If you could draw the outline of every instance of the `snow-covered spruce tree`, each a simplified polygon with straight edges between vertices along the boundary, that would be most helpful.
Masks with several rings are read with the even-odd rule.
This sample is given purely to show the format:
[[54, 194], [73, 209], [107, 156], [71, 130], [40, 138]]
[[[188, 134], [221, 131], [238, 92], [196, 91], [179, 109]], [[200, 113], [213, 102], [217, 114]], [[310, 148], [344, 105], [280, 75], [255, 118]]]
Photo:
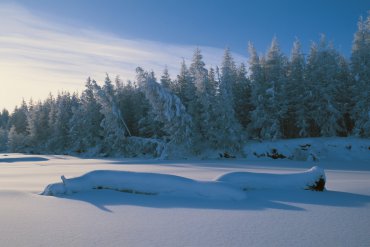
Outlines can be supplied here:
[[[281, 52], [278, 44], [276, 38], [274, 38], [264, 61], [263, 61], [258, 64], [257, 56], [251, 47], [251, 66], [255, 71], [259, 66], [263, 71], [263, 76], [259, 76], [260, 80], [254, 82], [253, 89], [253, 100], [256, 107], [252, 114], [252, 121], [255, 126], [255, 129], [259, 130], [258, 136], [263, 139], [277, 139], [283, 137], [282, 128], [282, 121], [286, 113], [285, 88], [286, 75], [287, 61], [285, 57]], [[256, 77], [254, 74], [252, 78]], [[256, 73], [253, 70], [252, 73]]]
[[33, 152], [39, 153], [40, 152], [47, 152], [47, 148], [46, 144], [50, 137], [50, 129], [49, 122], [50, 106], [47, 101], [43, 102], [45, 103], [39, 102], [31, 108], [29, 109], [28, 120], [29, 144]]
[[187, 111], [190, 115], [194, 115], [197, 109], [196, 102], [196, 88], [193, 82], [189, 71], [186, 65], [184, 59], [181, 64], [180, 72], [178, 76], [177, 77], [177, 84], [178, 92], [175, 92], [185, 107]]
[[7, 145], [10, 152], [25, 152], [27, 148], [27, 138], [26, 134], [22, 133], [18, 133], [16, 130], [16, 128], [13, 124], [9, 131], [8, 137], [8, 141]]
[[265, 115], [263, 101], [263, 96], [262, 96], [265, 92], [263, 87], [264, 81], [264, 75], [260, 59], [253, 44], [250, 41], [248, 45], [249, 58], [248, 62], [249, 66], [250, 74], [249, 78], [251, 82], [252, 90], [252, 103], [255, 109], [251, 113], [251, 121], [248, 127], [249, 131], [248, 131], [253, 137], [258, 138], [262, 138], [262, 132], [264, 125], [266, 125], [266, 121], [267, 116]]
[[70, 122], [73, 115], [72, 109], [78, 105], [79, 98], [76, 94], [71, 95], [70, 93], [66, 92], [57, 95], [54, 107], [53, 105], [49, 114], [49, 122], [51, 130], [51, 136], [50, 140], [48, 144], [48, 150], [55, 152], [60, 153], [69, 151], [69, 147], [70, 148], [73, 141], [69, 138]]
[[354, 100], [356, 95], [354, 91], [354, 80], [351, 75], [349, 65], [347, 61], [343, 56], [339, 55], [338, 60], [338, 68], [337, 79], [339, 84], [334, 97], [334, 101], [336, 102], [337, 108], [341, 114], [341, 117], [339, 121], [342, 130], [338, 130], [337, 134], [341, 136], [347, 136], [351, 134], [354, 127], [354, 118], [353, 111], [355, 104]]
[[293, 44], [291, 56], [288, 67], [288, 72], [285, 89], [286, 98], [287, 106], [287, 111], [286, 115], [284, 119], [284, 136], [287, 138], [304, 137], [308, 136], [308, 122], [307, 117], [308, 111], [307, 107], [308, 99], [308, 95], [307, 84], [304, 77], [305, 73], [305, 59], [303, 54], [302, 54], [300, 41], [297, 39]]
[[0, 152], [5, 151], [7, 151], [8, 147], [8, 130], [6, 128], [0, 127]]
[[9, 131], [8, 138], [8, 143], [7, 145], [9, 149], [9, 151], [14, 152], [25, 152], [27, 151], [28, 143], [28, 123], [27, 119], [28, 111], [28, 107], [25, 101], [23, 99], [21, 107], [16, 106], [14, 111], [9, 120], [9, 126], [11, 126]]
[[226, 49], [224, 54], [223, 61], [221, 67], [221, 72], [219, 86], [219, 91], [217, 97], [217, 110], [216, 117], [215, 121], [218, 135], [217, 136], [217, 147], [222, 150], [228, 152], [238, 152], [241, 150], [242, 138], [243, 135], [241, 127], [235, 116], [234, 107], [233, 88], [237, 80], [237, 72], [235, 64], [229, 49]]
[[8, 129], [9, 125], [10, 115], [8, 110], [5, 109], [4, 108], [0, 114], [0, 128], [7, 129]]
[[192, 120], [178, 97], [162, 86], [156, 80], [153, 73], [145, 72], [142, 68], [138, 67], [136, 70], [137, 74], [137, 82], [140, 89], [144, 92], [146, 97], [150, 103], [156, 116], [156, 120], [163, 123], [163, 132], [165, 132], [167, 136], [167, 141], [165, 149], [160, 158], [169, 158], [188, 151], [190, 149], [192, 142]]
[[0, 151], [6, 151], [8, 147], [7, 148], [8, 138], [8, 124], [10, 117], [9, 112], [5, 109], [3, 109], [1, 113], [0, 111]]
[[143, 126], [140, 123], [141, 120], [146, 117], [150, 107], [148, 102], [145, 97], [144, 93], [140, 90], [136, 84], [131, 81], [127, 81], [127, 83], [123, 84], [120, 79], [116, 79], [117, 103], [129, 130], [130, 130], [132, 136], [140, 136], [140, 130]]
[[19, 108], [16, 106], [13, 113], [10, 118], [9, 121], [10, 128], [12, 126], [16, 127], [15, 128], [15, 130], [17, 133], [26, 135], [28, 134], [27, 129], [28, 121], [27, 123], [28, 107], [25, 101], [26, 100], [23, 100], [21, 105]]
[[167, 66], [165, 66], [165, 70], [164, 68], [163, 73], [160, 80], [162, 86], [168, 89], [173, 90], [174, 85], [170, 77], [169, 72]]
[[72, 109], [73, 115], [70, 121], [69, 137], [72, 143], [72, 151], [79, 153], [88, 151], [88, 149], [97, 147], [98, 149], [101, 144], [102, 134], [102, 129], [100, 125], [104, 116], [100, 113], [101, 107], [94, 95], [94, 83], [89, 77], [85, 84], [85, 90], [83, 91], [79, 101], [79, 104]]
[[[208, 81], [211, 86], [209, 87], [211, 88], [210, 92], [212, 96], [210, 99], [210, 105], [211, 103], [210, 110], [211, 121], [209, 124], [207, 132], [207, 137], [203, 140], [199, 140], [203, 142], [203, 146], [208, 145], [209, 145], [214, 149], [221, 149], [220, 145], [220, 129], [222, 129], [223, 128], [219, 128], [220, 123], [217, 121], [219, 116], [218, 117], [219, 105], [220, 101], [218, 95], [219, 93], [220, 75], [218, 66], [216, 70], [211, 67], [208, 72]], [[205, 142], [206, 139], [209, 142]], [[202, 148], [206, 148], [208, 147], [204, 147]]]
[[271, 46], [269, 50], [264, 64], [264, 68], [266, 77], [265, 77], [268, 87], [269, 87], [266, 91], [267, 97], [271, 99], [272, 105], [266, 109], [270, 112], [269, 113], [270, 119], [272, 124], [269, 135], [272, 139], [276, 139], [284, 137], [283, 128], [283, 120], [286, 114], [287, 110], [287, 105], [285, 91], [285, 85], [287, 78], [287, 60], [281, 51], [278, 43], [276, 37], [272, 41]]
[[103, 137], [104, 135], [103, 145], [104, 151], [110, 154], [117, 152], [123, 152], [125, 144], [126, 136], [132, 136], [123, 118], [121, 111], [118, 106], [116, 96], [116, 91], [108, 75], [107, 75], [105, 79], [104, 86], [100, 87], [95, 81], [91, 82], [93, 83], [94, 94], [97, 101], [101, 105], [100, 112], [103, 116], [103, 118], [100, 125], [103, 129]]
[[351, 60], [351, 71], [353, 75], [355, 82], [354, 94], [356, 103], [353, 114], [355, 118], [355, 129], [354, 131], [356, 135], [364, 137], [370, 137], [370, 11], [366, 19], [360, 18], [358, 25], [358, 29], [355, 34], [353, 42]]
[[339, 124], [340, 119], [342, 118], [342, 114], [339, 110], [337, 103], [335, 100], [335, 96], [338, 92], [340, 84], [338, 80], [339, 62], [341, 60], [340, 55], [336, 52], [332, 46], [328, 46], [324, 35], [322, 37], [319, 45], [312, 44], [307, 64], [306, 75], [309, 87], [309, 92], [310, 96], [308, 104], [311, 122], [310, 123], [310, 136], [336, 136], [338, 131], [343, 131], [343, 128]]
[[247, 71], [245, 65], [242, 63], [237, 70], [236, 81], [233, 87], [234, 107], [235, 115], [242, 127], [246, 131], [251, 121], [251, 113], [254, 109], [252, 102], [251, 96], [252, 92], [252, 89], [250, 81], [247, 77]]
[[192, 81], [196, 88], [195, 98], [193, 98], [191, 104], [195, 105], [195, 110], [188, 112], [192, 115], [194, 129], [193, 132], [198, 140], [196, 140], [197, 143], [202, 144], [200, 148], [202, 149], [206, 148], [210, 143], [213, 147], [215, 143], [210, 138], [214, 136], [215, 128], [215, 102], [215, 95], [216, 89], [214, 88], [215, 84], [210, 82], [208, 75], [208, 71], [205, 67], [205, 65], [200, 49], [196, 49], [193, 55], [192, 63], [189, 70]]

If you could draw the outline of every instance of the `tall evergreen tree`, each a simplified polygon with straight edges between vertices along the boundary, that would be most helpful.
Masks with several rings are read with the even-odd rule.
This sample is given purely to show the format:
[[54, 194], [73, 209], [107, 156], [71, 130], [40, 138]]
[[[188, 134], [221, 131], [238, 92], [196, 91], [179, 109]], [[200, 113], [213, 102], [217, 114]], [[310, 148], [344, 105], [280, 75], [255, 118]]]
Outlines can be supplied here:
[[236, 72], [236, 82], [233, 87], [234, 109], [236, 118], [242, 126], [245, 131], [251, 122], [251, 113], [254, 109], [252, 102], [252, 88], [250, 80], [247, 77], [247, 71], [245, 65], [242, 63]]
[[28, 121], [29, 143], [33, 152], [48, 152], [46, 144], [50, 138], [50, 134], [49, 117], [50, 109], [46, 103], [39, 102], [31, 108], [30, 108], [28, 116]]
[[140, 67], [136, 69], [137, 73], [137, 83], [144, 92], [146, 97], [152, 106], [154, 111], [156, 114], [156, 120], [162, 123], [164, 128], [163, 131], [167, 134], [168, 142], [163, 153], [164, 156], [169, 156], [174, 155], [175, 150], [181, 150], [183, 151], [191, 149], [192, 139], [192, 119], [187, 113], [183, 105], [178, 97], [170, 92], [169, 90], [161, 86], [156, 80], [153, 73], [146, 72]]
[[167, 66], [165, 66], [165, 68], [161, 77], [160, 81], [162, 85], [163, 86], [168, 89], [174, 90], [173, 89], [173, 84], [171, 79], [169, 73]]
[[263, 130], [266, 123], [266, 115], [264, 111], [264, 103], [263, 96], [265, 93], [265, 89], [263, 88], [264, 80], [264, 75], [260, 59], [254, 46], [250, 41], [248, 45], [249, 58], [249, 62], [248, 60], [249, 66], [250, 74], [249, 78], [251, 82], [252, 90], [252, 104], [254, 105], [254, 109], [251, 114], [251, 121], [248, 132], [254, 137], [263, 138]]
[[10, 123], [11, 128], [10, 128], [7, 140], [8, 140], [8, 146], [10, 151], [13, 152], [25, 152], [28, 146], [28, 122], [27, 118], [28, 112], [28, 107], [24, 99], [22, 103], [22, 104], [19, 108], [15, 106], [15, 109], [9, 121]]
[[220, 77], [218, 98], [217, 113], [218, 141], [218, 148], [222, 148], [224, 151], [231, 152], [238, 152], [241, 150], [242, 134], [241, 127], [235, 116], [234, 106], [233, 89], [237, 79], [237, 72], [236, 68], [235, 63], [228, 48], [225, 51], [221, 68], [221, 73]]
[[69, 135], [73, 143], [72, 147], [74, 151], [80, 152], [84, 152], [91, 148], [96, 147], [101, 145], [102, 133], [102, 129], [100, 125], [103, 119], [103, 115], [100, 113], [101, 107], [96, 98], [94, 94], [94, 86], [95, 82], [88, 78], [85, 84], [85, 89], [82, 93], [80, 99], [79, 104], [72, 109], [73, 113], [72, 119], [70, 121], [70, 126]]
[[5, 109], [4, 108], [0, 114], [0, 128], [7, 129], [9, 125], [10, 115], [8, 110]]
[[179, 75], [177, 76], [178, 92], [177, 94], [181, 101], [184, 105], [185, 106], [187, 111], [190, 115], [194, 115], [196, 110], [196, 88], [191, 78], [190, 73], [188, 69], [184, 60], [183, 60], [181, 64], [180, 71]]
[[94, 93], [97, 100], [101, 107], [100, 111], [103, 116], [103, 119], [100, 126], [103, 128], [104, 134], [104, 148], [108, 153], [112, 153], [116, 151], [122, 151], [124, 147], [126, 136], [131, 136], [131, 134], [124, 119], [121, 111], [118, 106], [116, 96], [116, 91], [108, 75], [107, 74], [103, 87], [98, 86], [94, 81], [93, 83]]
[[205, 64], [200, 50], [196, 49], [194, 53], [192, 63], [190, 67], [190, 74], [192, 81], [196, 88], [196, 97], [191, 100], [193, 100], [192, 104], [195, 109], [191, 113], [193, 120], [194, 132], [199, 139], [199, 144], [209, 145], [209, 138], [207, 137], [211, 136], [214, 129], [212, 128], [213, 122], [212, 122], [215, 117], [214, 110], [214, 106], [212, 105], [212, 101], [215, 96], [215, 90], [212, 83], [210, 83], [208, 75], [208, 71], [205, 67]]
[[293, 44], [290, 61], [288, 67], [288, 73], [287, 77], [285, 90], [286, 92], [287, 112], [284, 119], [284, 135], [286, 138], [303, 137], [308, 136], [308, 121], [307, 117], [308, 111], [307, 104], [308, 106], [308, 94], [307, 83], [305, 79], [305, 58], [303, 54], [302, 54], [300, 41], [297, 39]]
[[358, 23], [358, 29], [355, 34], [353, 42], [351, 60], [351, 71], [353, 75], [355, 84], [355, 100], [356, 104], [354, 108], [355, 126], [355, 134], [359, 136], [370, 137], [370, 68], [370, 11], [365, 21], [361, 17]]
[[324, 35], [322, 37], [319, 45], [313, 44], [308, 58], [307, 69], [307, 79], [309, 83], [310, 99], [309, 105], [310, 109], [311, 127], [311, 136], [335, 136], [339, 131], [343, 131], [343, 129], [339, 124], [339, 122], [342, 117], [341, 112], [337, 109], [339, 108], [334, 98], [338, 91], [340, 84], [338, 80], [340, 55], [336, 52], [332, 46], [328, 46]]
[[258, 74], [259, 81], [255, 81], [253, 97], [256, 107], [252, 115], [255, 128], [259, 130], [258, 137], [265, 139], [276, 139], [282, 137], [282, 119], [286, 112], [286, 105], [284, 93], [285, 92], [286, 70], [286, 59], [281, 52], [275, 37], [272, 41], [270, 48], [263, 63], [258, 64], [255, 52], [252, 47], [251, 62], [255, 70], [260, 66], [263, 70], [263, 78]]
[[28, 123], [27, 119], [28, 111], [28, 107], [25, 101], [26, 100], [23, 100], [21, 105], [18, 109], [18, 107], [15, 107], [15, 109], [9, 121], [10, 121], [10, 126], [14, 126], [15, 127], [15, 131], [19, 134], [22, 134], [27, 135], [27, 129]]
[[[67, 151], [71, 144], [71, 140], [69, 135], [70, 125], [70, 121], [73, 115], [73, 108], [78, 102], [77, 94], [72, 95], [68, 92], [65, 92], [58, 94], [56, 99], [55, 104], [52, 108], [52, 112], [50, 112], [49, 116], [49, 120], [50, 126], [52, 133], [49, 144], [49, 148], [55, 152], [60, 152]], [[50, 117], [54, 118], [51, 121]]]

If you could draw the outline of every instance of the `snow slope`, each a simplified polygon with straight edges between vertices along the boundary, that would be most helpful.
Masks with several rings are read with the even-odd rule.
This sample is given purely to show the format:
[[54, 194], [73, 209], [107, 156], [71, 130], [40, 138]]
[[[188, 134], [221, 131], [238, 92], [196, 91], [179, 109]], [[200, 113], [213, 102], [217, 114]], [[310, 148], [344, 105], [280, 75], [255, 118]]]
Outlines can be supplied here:
[[[6, 156], [0, 155], [0, 246], [192, 246], [370, 246], [370, 162], [364, 158], [358, 161], [322, 159], [316, 162], [310, 161], [274, 160], [270, 158], [238, 160], [167, 161], [114, 159], [82, 159], [66, 156], [55, 156], [10, 154]], [[300, 190], [251, 190], [246, 192], [246, 198], [241, 200], [212, 200], [202, 197], [151, 196], [139, 194], [123, 193], [111, 190], [93, 190], [56, 197], [38, 195], [44, 190], [46, 185], [60, 180], [60, 176], [64, 174], [67, 178], [77, 177], [95, 170], [107, 170], [165, 174], [173, 175], [204, 182], [231, 172], [246, 172], [284, 174], [302, 172], [315, 165], [325, 168], [327, 191], [323, 192]]]

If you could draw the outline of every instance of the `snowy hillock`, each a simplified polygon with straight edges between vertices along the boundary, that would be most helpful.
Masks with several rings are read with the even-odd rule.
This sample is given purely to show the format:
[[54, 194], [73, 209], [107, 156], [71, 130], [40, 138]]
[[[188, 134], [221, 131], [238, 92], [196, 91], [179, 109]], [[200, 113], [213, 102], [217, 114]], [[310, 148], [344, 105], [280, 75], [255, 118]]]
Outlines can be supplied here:
[[351, 161], [370, 161], [370, 139], [350, 138], [304, 138], [300, 139], [295, 139], [271, 141], [260, 141], [262, 142], [254, 141], [250, 142], [244, 147], [244, 151], [248, 159], [252, 160], [263, 159], [289, 159], [299, 161], [344, 161], [342, 160]]
[[245, 191], [256, 189], [298, 189], [319, 191], [323, 191], [325, 187], [326, 179], [324, 170], [320, 168], [315, 166], [308, 170], [300, 173], [284, 174], [257, 173], [247, 172], [234, 172], [222, 175], [217, 180], [237, 187]]
[[41, 194], [46, 195], [55, 196], [98, 189], [113, 190], [126, 193], [146, 195], [163, 195], [167, 196], [200, 198], [228, 200], [240, 200], [245, 198], [247, 194], [243, 191], [254, 189], [295, 189], [316, 190], [320, 191], [324, 190], [326, 180], [324, 170], [317, 167], [314, 167], [304, 172], [291, 174], [268, 174], [244, 172], [234, 172], [225, 174], [211, 181], [199, 181], [179, 176], [164, 174], [119, 171], [99, 170], [90, 172], [78, 177], [68, 179], [62, 176], [62, 183], [49, 184]]
[[198, 181], [183, 177], [173, 175], [150, 173], [144, 173], [120, 171], [96, 170], [85, 174], [79, 177], [67, 179], [62, 175], [62, 183], [56, 183], [48, 185], [45, 189], [42, 195], [60, 195], [86, 191], [97, 189], [106, 189], [135, 194], [150, 195], [159, 195], [185, 197], [198, 197], [213, 199], [228, 199], [239, 200], [245, 198], [245, 194], [241, 191], [225, 183], [214, 181]]

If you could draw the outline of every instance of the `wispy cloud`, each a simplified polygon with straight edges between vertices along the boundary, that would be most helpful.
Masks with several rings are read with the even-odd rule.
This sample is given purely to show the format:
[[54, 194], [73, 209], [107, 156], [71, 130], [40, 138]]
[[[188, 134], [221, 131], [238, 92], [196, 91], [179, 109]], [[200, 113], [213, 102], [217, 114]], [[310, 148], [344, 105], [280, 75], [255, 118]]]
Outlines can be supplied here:
[[[56, 23], [39, 17], [18, 5], [0, 4], [0, 108], [5, 107], [11, 110], [15, 105], [19, 105], [22, 98], [44, 99], [50, 92], [55, 93], [62, 90], [75, 91], [82, 91], [86, 77], [90, 76], [99, 81], [103, 80], [106, 72], [112, 76], [119, 75], [123, 79], [134, 79], [136, 66], [140, 66], [148, 70], [153, 70], [158, 74], [162, 72], [166, 64], [174, 77], [178, 71], [182, 58], [189, 61], [196, 46], [187, 46], [162, 43], [144, 40], [132, 40], [122, 38], [95, 30], [77, 28], [60, 23]], [[205, 62], [209, 65], [215, 66], [219, 64], [222, 58], [223, 50], [209, 47], [201, 47]], [[245, 57], [234, 53], [235, 61], [246, 61]]]

